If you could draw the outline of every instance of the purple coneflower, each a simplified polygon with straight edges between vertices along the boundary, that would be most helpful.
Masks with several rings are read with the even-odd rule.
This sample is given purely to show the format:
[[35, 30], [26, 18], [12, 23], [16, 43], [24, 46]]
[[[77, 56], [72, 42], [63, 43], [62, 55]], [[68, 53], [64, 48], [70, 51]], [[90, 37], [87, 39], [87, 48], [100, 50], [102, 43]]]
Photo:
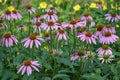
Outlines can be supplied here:
[[53, 21], [49, 21], [48, 20], [47, 25], [44, 26], [44, 29], [48, 30], [46, 31], [53, 30], [58, 30], [59, 26], [54, 22]]
[[67, 35], [65, 31], [63, 30], [59, 30], [57, 34], [58, 38], [58, 40], [65, 39], [63, 40], [67, 40]]
[[16, 20], [19, 20], [17, 19], [21, 20], [22, 16], [21, 15], [18, 11], [14, 10], [13, 10], [11, 14], [11, 17]]
[[72, 28], [71, 24], [68, 22], [63, 22], [63, 26], [62, 27], [67, 30], [71, 30]]
[[102, 61], [102, 63], [106, 62], [104, 63], [110, 63], [113, 59], [114, 56], [112, 54], [104, 53], [105, 54], [100, 54], [98, 55], [98, 59]]
[[34, 35], [36, 34], [32, 34], [27, 38], [23, 39], [22, 42], [25, 42], [24, 45], [26, 48], [30, 46], [31, 49], [35, 43], [35, 45], [37, 48], [42, 45], [41, 44], [40, 42], [42, 41], [43, 43], [44, 39], [39, 36]]
[[29, 6], [26, 6], [25, 10], [29, 12], [31, 14], [35, 12], [35, 8], [32, 8], [34, 7], [27, 5]]
[[107, 17], [105, 19], [109, 21], [116, 22], [118, 22], [120, 20], [120, 16], [116, 13], [112, 13], [104, 15]]
[[92, 16], [88, 13], [85, 13], [81, 18], [81, 20], [85, 20], [89, 19], [90, 21], [94, 21], [93, 20]]
[[2, 20], [0, 20], [0, 25], [1, 25], [6, 28], [7, 26], [7, 24]]
[[18, 30], [21, 30], [26, 28], [28, 27], [24, 25], [20, 25], [19, 27], [18, 25]]
[[85, 53], [78, 51], [75, 52], [75, 53], [70, 56], [70, 60], [72, 61], [76, 61], [75, 60], [80, 58], [82, 59], [85, 59], [86, 57]]
[[104, 34], [100, 39], [100, 43], [107, 44], [113, 43], [116, 42], [119, 37], [108, 31], [109, 32], [104, 32]]
[[98, 49], [97, 50], [97, 51], [99, 55], [103, 55], [105, 53], [112, 54], [112, 49], [107, 45], [102, 45], [102, 47]]
[[104, 5], [103, 5], [101, 1], [100, 1], [96, 3], [96, 6], [99, 8], [103, 8]]
[[44, 19], [48, 21], [53, 21], [54, 22], [58, 20], [58, 16], [53, 12], [46, 12], [48, 13], [44, 15]]
[[70, 58], [71, 61], [74, 61], [80, 57], [77, 51], [76, 53], [71, 55]]
[[100, 38], [102, 35], [104, 26], [102, 25], [98, 25], [97, 24], [96, 29], [95, 35]]
[[17, 44], [18, 41], [15, 36], [9, 33], [7, 33], [3, 35], [3, 38], [2, 36], [0, 43], [1, 41], [2, 47], [5, 43], [6, 47], [14, 46], [13, 45], [13, 43]]
[[75, 18], [71, 20], [70, 23], [72, 25], [68, 25], [72, 28], [70, 29], [77, 29], [75, 28], [80, 27], [80, 22], [78, 21], [81, 21], [77, 18]]
[[86, 25], [86, 21], [84, 20], [80, 20], [75, 24], [79, 27], [87, 26]]
[[81, 18], [81, 20], [86, 21], [86, 25], [85, 25], [86, 27], [88, 23], [89, 25], [89, 27], [95, 26], [95, 22], [94, 22], [92, 17], [89, 13], [85, 13]]
[[107, 32], [108, 31], [112, 33], [116, 33], [115, 28], [110, 25], [107, 25], [107, 26], [103, 28], [103, 32]]
[[45, 25], [46, 27], [46, 24], [40, 22], [36, 22], [34, 26], [33, 26], [35, 33], [38, 29], [38, 31], [41, 31], [42, 28], [43, 30]]
[[47, 12], [52, 12], [56, 13], [57, 10], [56, 7], [50, 7], [45, 10]]
[[20, 66], [20, 67], [17, 73], [20, 73], [21, 71], [22, 76], [26, 71], [27, 73], [27, 74], [29, 77], [32, 73], [32, 69], [34, 69], [39, 72], [39, 69], [38, 69], [40, 66], [40, 64], [38, 64], [38, 61], [25, 60]]
[[48, 32], [45, 32], [44, 37], [45, 35], [45, 40], [50, 40], [50, 36]]
[[54, 24], [58, 25], [58, 29], [65, 29], [65, 27], [66, 23], [64, 22], [57, 22]]
[[36, 14], [32, 21], [35, 23], [38, 22], [42, 21], [41, 20], [41, 15], [40, 14]]
[[80, 38], [80, 40], [85, 41], [86, 41], [86, 42], [91, 44], [92, 43], [96, 44], [96, 39], [97, 37], [90, 32], [85, 32], [80, 34], [76, 37]]
[[3, 18], [7, 19], [8, 20], [12, 20], [11, 13], [8, 9], [7, 12], [6, 10], [3, 16]]

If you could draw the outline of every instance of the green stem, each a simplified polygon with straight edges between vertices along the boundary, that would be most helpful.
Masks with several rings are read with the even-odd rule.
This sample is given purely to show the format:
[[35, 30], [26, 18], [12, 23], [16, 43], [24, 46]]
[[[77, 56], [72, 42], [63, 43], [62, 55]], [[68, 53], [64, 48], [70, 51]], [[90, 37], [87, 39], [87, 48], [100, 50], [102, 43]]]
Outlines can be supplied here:
[[76, 46], [76, 35], [75, 26], [72, 27], [74, 27], [73, 32], [73, 37], [74, 41], [73, 46], [73, 52], [75, 52]]
[[11, 22], [9, 20], [9, 26], [10, 24], [9, 28], [11, 33], [13, 33], [12, 30]]
[[50, 43], [51, 51], [53, 48], [52, 37], [52, 30], [50, 25]]
[[[30, 21], [30, 12], [28, 14], [29, 16], [29, 20], [28, 25]], [[28, 33], [30, 36], [30, 30], [31, 32], [30, 28], [30, 24], [29, 26], [29, 33]]]
[[[69, 48], [68, 52], [69, 51], [68, 55], [70, 56], [71, 50], [70, 44], [70, 40], [68, 38], [68, 50]], [[68, 36], [69, 34], [69, 29], [68, 31]]]

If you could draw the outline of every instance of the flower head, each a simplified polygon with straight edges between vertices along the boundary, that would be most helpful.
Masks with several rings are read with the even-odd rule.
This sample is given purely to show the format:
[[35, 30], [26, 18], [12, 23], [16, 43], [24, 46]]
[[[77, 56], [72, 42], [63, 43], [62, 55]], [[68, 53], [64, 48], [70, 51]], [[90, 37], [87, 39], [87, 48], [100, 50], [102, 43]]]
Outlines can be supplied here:
[[93, 19], [91, 15], [87, 12], [85, 13], [84, 14], [81, 18], [81, 20], [91, 20], [92, 22]]
[[59, 30], [57, 34], [58, 38], [58, 40], [65, 39], [63, 40], [67, 40], [67, 35], [65, 31], [63, 30]]
[[95, 3], [91, 3], [90, 6], [90, 8], [97, 8], [97, 7]]
[[34, 35], [36, 34], [32, 34], [27, 38], [26, 38], [21, 41], [26, 43], [24, 45], [26, 48], [30, 46], [30, 48], [32, 48], [34, 44], [37, 48], [42, 44], [39, 42], [43, 41], [42, 42], [45, 40], [39, 36]]
[[103, 3], [100, 1], [96, 3], [96, 6], [99, 8], [103, 8]]
[[71, 24], [68, 22], [63, 22], [63, 26], [62, 26], [64, 29], [71, 30], [72, 28]]
[[29, 77], [32, 73], [32, 69], [34, 69], [38, 72], [39, 72], [39, 68], [38, 70], [40, 64], [38, 64], [38, 61], [25, 60], [20, 66], [20, 67], [17, 73], [20, 73], [20, 71], [22, 75], [26, 72]]
[[54, 22], [53, 21], [49, 21], [46, 23], [48, 24], [43, 27], [48, 31], [51, 29], [52, 30], [58, 30], [59, 26]]
[[39, 14], [36, 14], [32, 20], [32, 22], [37, 23], [35, 22], [40, 22], [42, 18], [43, 17]]
[[53, 50], [53, 54], [56, 56], [60, 56], [62, 54], [61, 51], [55, 50]]
[[112, 49], [107, 45], [102, 45], [102, 47], [98, 49], [97, 50], [98, 54], [103, 54], [107, 53], [108, 54], [112, 54]]
[[96, 31], [95, 35], [99, 37], [101, 37], [103, 32], [104, 27], [105, 26], [100, 24], [96, 26]]
[[47, 25], [45, 24], [40, 22], [36, 22], [33, 27], [35, 32], [38, 30], [38, 31], [42, 31], [40, 30], [45, 28], [43, 27]]
[[7, 27], [7, 24], [2, 20], [0, 20], [0, 25], [4, 26], [2, 27]]
[[17, 19], [21, 20], [22, 16], [21, 15], [17, 10], [13, 10], [11, 14], [12, 19], [19, 20]]
[[7, 33], [3, 35], [0, 41], [0, 42], [2, 45], [2, 47], [5, 43], [6, 47], [10, 47], [13, 46], [13, 43], [17, 44], [18, 41], [15, 36], [9, 33]]
[[80, 33], [77, 37], [81, 39], [79, 40], [85, 41], [86, 41], [86, 42], [91, 44], [92, 43], [96, 44], [96, 39], [97, 37], [90, 32], [83, 32], [85, 33]]
[[47, 3], [45, 2], [41, 2], [39, 5], [39, 7], [45, 9], [47, 7]]
[[8, 10], [6, 10], [3, 16], [3, 18], [7, 19], [8, 20], [12, 20], [11, 14], [12, 12]]
[[12, 6], [8, 6], [7, 9], [8, 10], [12, 12], [12, 11], [16, 9]]
[[116, 42], [119, 37], [108, 31], [103, 33], [105, 35], [101, 36], [100, 41], [100, 43], [107, 44], [113, 43]]
[[114, 56], [111, 54], [106, 53], [104, 54], [100, 54], [98, 55], [98, 59], [102, 61], [102, 63], [106, 62], [104, 63], [110, 63], [113, 59]]
[[26, 28], [28, 27], [24, 25], [20, 25], [19, 27], [18, 25], [18, 30], [21, 30]]
[[107, 25], [107, 26], [103, 28], [103, 32], [107, 32], [108, 31], [112, 33], [116, 33], [115, 28], [113, 26], [109, 25]]
[[46, 12], [48, 13], [44, 15], [44, 19], [48, 21], [54, 21], [54, 22], [58, 20], [58, 16], [53, 12]]
[[70, 23], [69, 27], [71, 27], [71, 29], [77, 29], [75, 28], [80, 27], [86, 25], [86, 22], [83, 21], [78, 18], [74, 18], [70, 21], [69, 25]]
[[25, 9], [27, 11], [31, 14], [35, 12], [35, 8], [31, 7], [33, 6], [27, 5]]
[[74, 11], [79, 11], [81, 7], [80, 6], [78, 3], [77, 5], [76, 5], [73, 7]]
[[80, 52], [76, 52], [76, 53], [71, 55], [70, 58], [71, 61], [74, 61], [80, 57], [78, 53]]
[[95, 59], [95, 54], [94, 53], [90, 51], [86, 51], [86, 53], [84, 57], [84, 58], [89, 59], [93, 64], [94, 57]]
[[118, 22], [120, 19], [120, 15], [119, 15], [116, 13], [112, 13], [104, 15], [107, 17], [105, 19], [112, 22]]
[[49, 7], [44, 11], [48, 12], [51, 12], [56, 13], [57, 10], [56, 7], [51, 6]]
[[70, 59], [71, 61], [75, 61], [77, 59], [82, 58], [80, 59], [85, 59], [86, 57], [85, 53], [86, 54], [87, 53], [80, 51], [76, 51], [74, 54], [70, 55]]
[[86, 22], [85, 25], [86, 27], [87, 25], [88, 23], [90, 27], [91, 27], [95, 25], [95, 21], [94, 23], [92, 16], [87, 12], [81, 17], [81, 21], [82, 20]]

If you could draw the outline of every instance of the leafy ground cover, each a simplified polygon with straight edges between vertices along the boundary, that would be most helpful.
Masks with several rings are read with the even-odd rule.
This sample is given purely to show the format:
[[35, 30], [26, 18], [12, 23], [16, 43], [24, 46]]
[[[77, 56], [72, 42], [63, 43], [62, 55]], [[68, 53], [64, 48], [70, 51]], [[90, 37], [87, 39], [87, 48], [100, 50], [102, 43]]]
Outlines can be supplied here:
[[28, 3], [23, 5], [22, 0], [0, 0], [0, 80], [120, 80], [120, 37], [120, 1], [118, 0], [80, 0], [82, 1], [74, 0], [32, 0]]

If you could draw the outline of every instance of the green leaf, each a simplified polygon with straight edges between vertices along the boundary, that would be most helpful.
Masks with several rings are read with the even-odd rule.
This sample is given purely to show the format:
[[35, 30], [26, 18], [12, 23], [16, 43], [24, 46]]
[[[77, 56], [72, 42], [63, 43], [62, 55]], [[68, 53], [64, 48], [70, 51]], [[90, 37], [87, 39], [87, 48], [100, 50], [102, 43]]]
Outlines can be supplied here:
[[75, 73], [73, 71], [69, 70], [62, 70], [58, 71], [58, 73]]
[[120, 77], [118, 76], [114, 76], [114, 78], [113, 76], [114, 80], [120, 80]]
[[83, 78], [90, 80], [106, 80], [105, 77], [103, 77], [94, 73], [90, 73], [92, 74], [85, 74], [84, 73]]
[[3, 73], [2, 79], [0, 80], [8, 80], [11, 76], [11, 71], [7, 69], [5, 69]]
[[46, 63], [42, 66], [46, 66], [44, 67], [48, 69], [46, 70], [52, 70], [52, 68], [50, 64]]
[[44, 79], [42, 80], [51, 80], [51, 78], [49, 77], [44, 77]]
[[73, 67], [72, 64], [69, 59], [62, 58], [58, 58], [57, 61], [59, 63], [63, 63], [63, 64], [68, 66]]
[[55, 80], [53, 79], [59, 79], [57, 78], [61, 79], [65, 78], [69, 78], [69, 76], [65, 74], [57, 74], [51, 79]]
[[114, 73], [116, 76], [117, 74], [117, 72], [116, 65], [111, 65], [110, 68], [113, 74]]

